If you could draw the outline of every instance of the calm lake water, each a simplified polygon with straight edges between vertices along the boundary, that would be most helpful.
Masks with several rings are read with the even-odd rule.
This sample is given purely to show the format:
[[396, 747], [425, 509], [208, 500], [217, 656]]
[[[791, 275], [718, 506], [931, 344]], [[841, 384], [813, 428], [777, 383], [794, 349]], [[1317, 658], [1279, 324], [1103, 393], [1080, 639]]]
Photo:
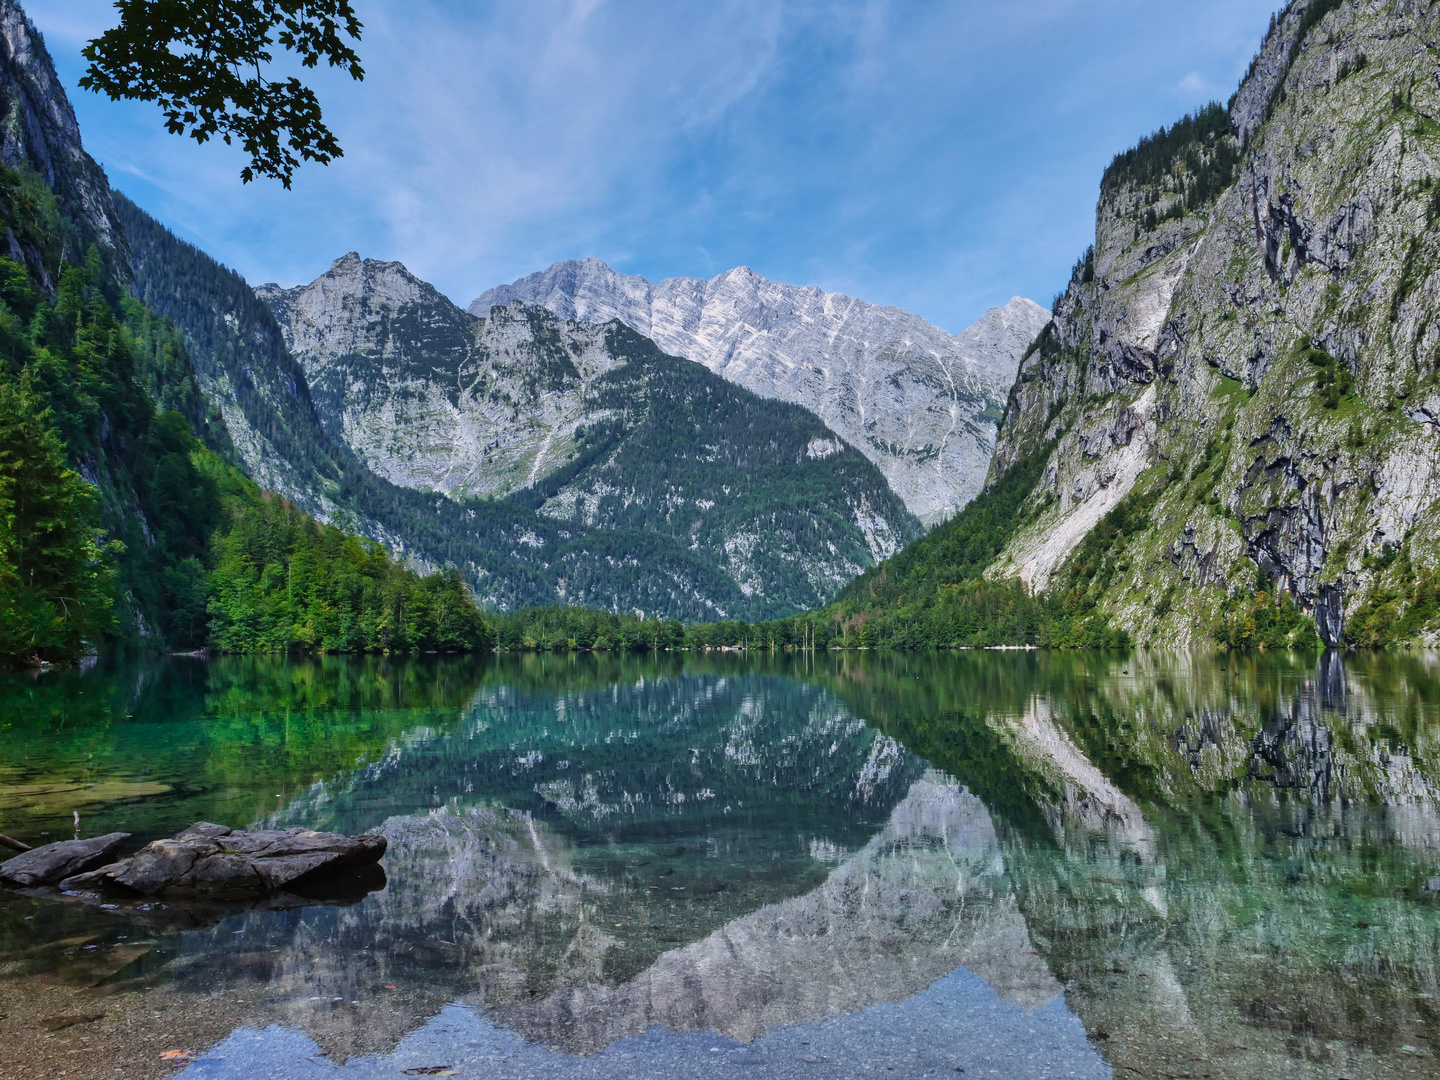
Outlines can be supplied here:
[[73, 897], [0, 891], [0, 1076], [251, 1077], [1157, 1077], [1440, 1077], [1440, 664], [1430, 657], [1215, 657], [977, 652], [935, 656], [211, 660], [0, 679], [0, 831], [36, 843], [69, 837], [77, 809], [85, 836], [124, 829], [138, 845], [196, 822], [385, 833], [385, 887], [345, 903], [276, 910], [106, 910]]

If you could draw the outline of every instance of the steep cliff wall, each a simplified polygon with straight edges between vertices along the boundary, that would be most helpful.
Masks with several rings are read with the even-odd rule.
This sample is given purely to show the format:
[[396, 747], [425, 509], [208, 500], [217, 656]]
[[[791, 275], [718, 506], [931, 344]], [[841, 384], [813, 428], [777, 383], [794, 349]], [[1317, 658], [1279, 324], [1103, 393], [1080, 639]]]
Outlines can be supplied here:
[[[123, 276], [125, 242], [115, 214], [108, 181], [102, 169], [84, 151], [77, 121], [39, 34], [14, 0], [0, 0], [0, 165], [38, 173], [60, 201], [70, 229], [63, 239], [65, 259], [79, 263], [93, 242]], [[45, 260], [36, 252], [25, 252], [14, 232], [6, 232], [4, 253], [43, 275]]]
[[1142, 642], [1173, 644], [1252, 639], [1255, 625], [1287, 620], [1274, 596], [1288, 593], [1327, 643], [1437, 639], [1440, 500], [1440, 322], [1440, 161], [1440, 7], [1420, 1], [1297, 0], [1278, 16], [1227, 114], [1213, 107], [1118, 157], [1102, 184], [1094, 249], [1081, 259], [1048, 327], [1024, 358], [1007, 406], [991, 476], [1002, 475], [1027, 454], [1054, 445], [1029, 504], [1036, 520], [1009, 544], [991, 575], [1020, 577], [1033, 589], [1090, 590], [1112, 619]]

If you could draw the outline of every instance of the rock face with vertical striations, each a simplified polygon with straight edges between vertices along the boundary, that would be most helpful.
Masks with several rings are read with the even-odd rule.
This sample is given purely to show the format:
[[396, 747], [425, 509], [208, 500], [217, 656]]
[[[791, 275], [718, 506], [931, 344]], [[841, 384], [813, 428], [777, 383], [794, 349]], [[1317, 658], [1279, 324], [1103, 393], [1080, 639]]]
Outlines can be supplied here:
[[[0, 165], [36, 172], [59, 199], [62, 209], [76, 229], [79, 248], [64, 253], [72, 261], [82, 263], [86, 246], [94, 242], [121, 270], [125, 254], [124, 234], [118, 223], [107, 178], [97, 163], [84, 151], [76, 118], [40, 37], [20, 6], [11, 0], [0, 0]], [[30, 266], [34, 270], [44, 270], [38, 252], [25, 252], [12, 232], [4, 237], [0, 253]]]
[[1230, 107], [1214, 104], [1118, 156], [1101, 180], [1094, 247], [1078, 262], [1052, 322], [1023, 359], [1007, 408], [992, 470], [997, 478], [1038, 454], [1043, 461], [1024, 513], [1027, 523], [989, 572], [1022, 579], [1032, 588], [1087, 596], [1140, 643], [1286, 645], [1314, 635], [1329, 645], [1440, 641], [1440, 453], [1440, 229], [1440, 92], [1434, 43], [1440, 35], [1440, 8], [1412, 2], [1379, 5], [1347, 0], [1294, 0], [1277, 16]]
[[[401, 488], [444, 495], [474, 514], [476, 532], [499, 515], [508, 523], [504, 551], [552, 580], [550, 592], [531, 591], [528, 602], [568, 602], [622, 610], [637, 609], [690, 618], [771, 617], [821, 605], [852, 577], [900, 548], [923, 531], [876, 467], [806, 408], [751, 393], [695, 363], [668, 354], [618, 319], [599, 324], [560, 317], [548, 309], [517, 302], [479, 318], [459, 308], [399, 263], [364, 260], [351, 252], [310, 284], [288, 289], [269, 284], [254, 290], [278, 318], [288, 350], [298, 359], [324, 429], [370, 471]], [[482, 596], [501, 575], [487, 572]]]
[[480, 316], [516, 301], [544, 306], [563, 318], [598, 323], [618, 319], [675, 355], [683, 356], [756, 393], [806, 407], [877, 466], [909, 510], [927, 524], [951, 516], [980, 490], [994, 445], [995, 424], [1020, 357], [1050, 316], [1038, 304], [1017, 297], [954, 336], [897, 307], [880, 307], [845, 295], [775, 283], [742, 266], [712, 279], [672, 278], [653, 284], [640, 277], [623, 275], [594, 258], [557, 263], [544, 271], [483, 293], [469, 308]]

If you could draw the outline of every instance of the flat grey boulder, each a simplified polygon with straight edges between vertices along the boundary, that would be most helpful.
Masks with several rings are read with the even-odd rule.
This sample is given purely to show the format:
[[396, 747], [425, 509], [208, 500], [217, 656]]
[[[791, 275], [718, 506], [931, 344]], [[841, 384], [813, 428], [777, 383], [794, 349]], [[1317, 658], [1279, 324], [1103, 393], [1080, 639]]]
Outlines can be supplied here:
[[385, 852], [388, 843], [383, 836], [369, 834], [351, 837], [302, 829], [241, 831], [201, 822], [169, 839], [153, 841], [133, 857], [66, 878], [59, 883], [67, 891], [90, 890], [113, 891], [150, 897], [208, 895], [231, 898], [260, 896], [278, 891], [320, 883], [358, 867], [375, 864]]
[[132, 834], [117, 832], [89, 839], [62, 841], [41, 846], [16, 856], [0, 865], [0, 882], [14, 887], [32, 887], [52, 885], [72, 876], [94, 870], [110, 863]]

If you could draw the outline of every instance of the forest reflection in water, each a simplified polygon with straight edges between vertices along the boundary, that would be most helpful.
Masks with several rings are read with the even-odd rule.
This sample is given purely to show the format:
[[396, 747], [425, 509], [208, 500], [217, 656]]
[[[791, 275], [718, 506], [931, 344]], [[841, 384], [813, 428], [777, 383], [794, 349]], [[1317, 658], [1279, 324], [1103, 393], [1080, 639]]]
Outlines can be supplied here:
[[[1440, 923], [1436, 754], [1440, 725], [1440, 670], [1431, 658], [973, 652], [938, 656], [532, 656], [492, 659], [187, 662], [0, 682], [0, 831], [35, 839], [64, 836], [77, 808], [89, 834], [122, 827], [142, 842], [200, 819], [386, 833], [388, 887], [354, 904], [234, 915], [212, 927], [167, 926], [40, 896], [0, 896], [0, 1066], [40, 1061], [48, 1016], [99, 1016], [62, 1030], [98, 1042], [137, 1074], [161, 1074], [160, 1044], [194, 1050], [200, 1076], [281, 1070], [296, 1038], [353, 1068], [392, 1070], [416, 1045], [516, 1075], [549, 1075], [583, 1059], [596, 1075], [673, 1071], [672, 1053], [718, 1053], [704, 1069], [821, 1076], [864, 1062], [910, 1075], [991, 1075], [1440, 1076], [1432, 1046]], [[440, 1031], [464, 1032], [464, 1047], [433, 1042]]]

